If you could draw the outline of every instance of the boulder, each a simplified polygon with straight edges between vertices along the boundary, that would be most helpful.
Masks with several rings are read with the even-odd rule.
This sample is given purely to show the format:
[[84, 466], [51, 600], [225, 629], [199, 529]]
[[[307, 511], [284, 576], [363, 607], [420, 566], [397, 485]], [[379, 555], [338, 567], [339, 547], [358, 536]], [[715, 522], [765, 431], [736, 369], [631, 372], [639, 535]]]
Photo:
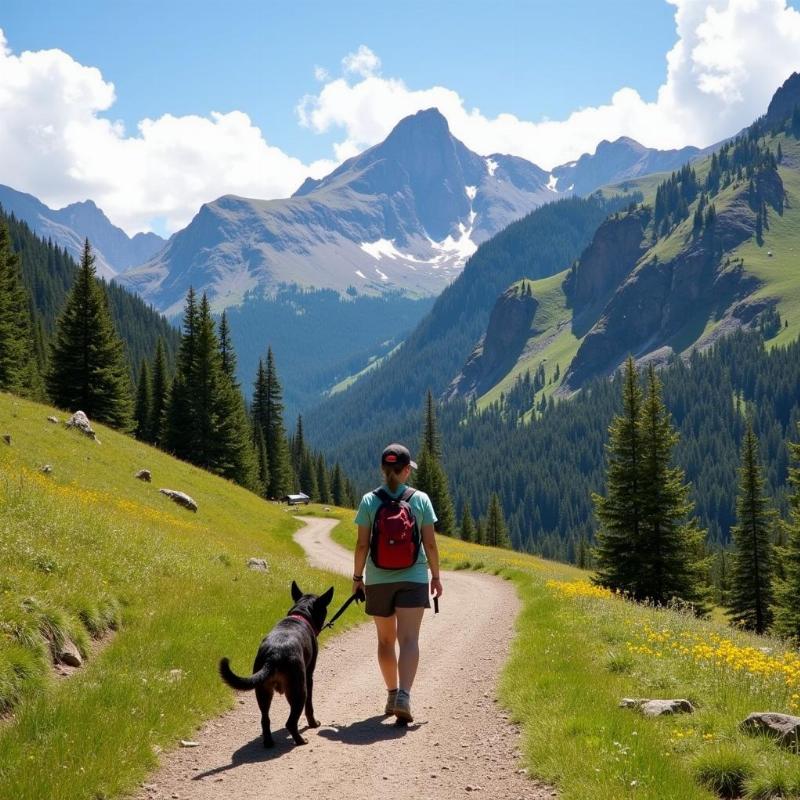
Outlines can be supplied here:
[[58, 424], [59, 423], [59, 419], [57, 417], [53, 416], [47, 416], [47, 421], [54, 424]]
[[800, 717], [774, 712], [753, 712], [740, 725], [740, 729], [746, 732], [754, 734], [764, 734], [777, 740], [780, 745], [800, 754]]
[[690, 701], [683, 699], [657, 699], [635, 698], [624, 698], [619, 702], [619, 707], [638, 710], [647, 717], [652, 717], [684, 713], [693, 713], [694, 708]]
[[269, 567], [265, 559], [252, 557], [248, 559], [247, 565], [250, 570], [264, 572], [269, 572]]
[[12, 438], [11, 434], [3, 434], [2, 437], [3, 441], [8, 445], [12, 445]]
[[145, 482], [151, 482], [152, 478], [150, 470], [144, 469], [140, 469], [135, 475], [136, 478]]
[[53, 467], [49, 464], [46, 464], [41, 467], [40, 468], [40, 472], [44, 474], [49, 474], [53, 471]]
[[88, 417], [84, 412], [79, 410], [74, 413], [65, 424], [67, 428], [74, 427], [89, 437], [96, 440], [96, 434], [90, 424]]
[[159, 491], [174, 501], [174, 502], [191, 511], [197, 512], [197, 504], [191, 497], [184, 493], [176, 490], [161, 488]]
[[83, 662], [81, 655], [76, 645], [70, 640], [66, 640], [58, 652], [58, 661], [69, 666], [76, 667], [80, 667]]

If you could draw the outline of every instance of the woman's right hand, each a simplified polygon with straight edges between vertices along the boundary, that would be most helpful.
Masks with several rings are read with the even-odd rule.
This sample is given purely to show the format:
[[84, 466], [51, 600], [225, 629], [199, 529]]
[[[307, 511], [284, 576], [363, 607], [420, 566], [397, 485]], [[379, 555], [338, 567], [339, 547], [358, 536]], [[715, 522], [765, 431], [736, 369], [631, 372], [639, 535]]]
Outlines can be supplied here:
[[440, 578], [431, 578], [430, 585], [430, 593], [436, 598], [441, 597], [443, 593], [443, 589], [442, 584]]
[[362, 601], [365, 600], [365, 592], [363, 579], [361, 580], [353, 580], [352, 589], [352, 594], [355, 595], [358, 601]]

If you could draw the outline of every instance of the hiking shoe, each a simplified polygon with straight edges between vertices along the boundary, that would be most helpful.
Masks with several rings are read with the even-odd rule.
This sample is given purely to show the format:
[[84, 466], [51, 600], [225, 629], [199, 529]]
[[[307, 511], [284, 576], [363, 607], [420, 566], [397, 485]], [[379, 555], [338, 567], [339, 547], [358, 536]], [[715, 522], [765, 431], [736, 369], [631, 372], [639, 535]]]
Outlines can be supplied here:
[[410, 696], [407, 691], [400, 689], [397, 693], [394, 704], [393, 712], [398, 720], [406, 722], [413, 722], [413, 716], [410, 707]]
[[388, 690], [387, 699], [384, 714], [389, 715], [395, 714], [394, 713], [395, 702], [398, 690], [394, 689], [395, 690]]

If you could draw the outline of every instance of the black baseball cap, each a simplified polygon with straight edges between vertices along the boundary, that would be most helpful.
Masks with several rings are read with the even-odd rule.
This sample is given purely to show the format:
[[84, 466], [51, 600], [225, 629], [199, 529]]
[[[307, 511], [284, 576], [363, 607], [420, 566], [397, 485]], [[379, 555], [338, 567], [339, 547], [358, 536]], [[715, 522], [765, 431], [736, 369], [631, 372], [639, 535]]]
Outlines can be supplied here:
[[401, 444], [394, 443], [387, 446], [382, 453], [381, 464], [394, 467], [403, 467], [410, 464], [413, 469], [417, 469], [417, 464], [411, 458], [409, 450]]

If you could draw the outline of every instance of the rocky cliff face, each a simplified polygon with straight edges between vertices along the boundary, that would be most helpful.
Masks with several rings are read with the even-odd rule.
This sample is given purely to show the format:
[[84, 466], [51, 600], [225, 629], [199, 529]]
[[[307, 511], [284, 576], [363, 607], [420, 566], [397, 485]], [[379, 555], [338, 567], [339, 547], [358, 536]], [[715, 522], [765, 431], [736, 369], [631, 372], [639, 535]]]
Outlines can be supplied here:
[[449, 398], [460, 396], [468, 398], [482, 395], [498, 382], [515, 364], [527, 343], [539, 303], [531, 293], [527, 281], [522, 281], [510, 287], [498, 299], [491, 313], [486, 333], [474, 350], [460, 375], [455, 378], [445, 395]]
[[[719, 320], [727, 316], [734, 327], [748, 322], [754, 315], [750, 303], [743, 302], [756, 286], [756, 280], [747, 274], [740, 264], [720, 257], [754, 235], [756, 228], [756, 216], [748, 200], [746, 188], [742, 188], [718, 215], [713, 227], [691, 237], [676, 257], [662, 261], [653, 253], [644, 255], [640, 262], [614, 293], [598, 320], [584, 338], [564, 380], [564, 391], [574, 391], [592, 377], [613, 372], [630, 353], [637, 359], [658, 351], [660, 358], [668, 358], [683, 339], [701, 346], [704, 321], [711, 316]], [[777, 171], [761, 176], [762, 195], [778, 214], [783, 208], [783, 185]]]
[[632, 270], [644, 251], [645, 230], [650, 218], [649, 210], [639, 208], [636, 212], [612, 216], [602, 224], [596, 233], [591, 244], [571, 269], [565, 283], [565, 291], [577, 313], [605, 299]]
[[768, 125], [778, 125], [782, 123], [793, 114], [795, 107], [800, 106], [800, 74], [794, 72], [775, 93], [768, 107], [765, 120]]

